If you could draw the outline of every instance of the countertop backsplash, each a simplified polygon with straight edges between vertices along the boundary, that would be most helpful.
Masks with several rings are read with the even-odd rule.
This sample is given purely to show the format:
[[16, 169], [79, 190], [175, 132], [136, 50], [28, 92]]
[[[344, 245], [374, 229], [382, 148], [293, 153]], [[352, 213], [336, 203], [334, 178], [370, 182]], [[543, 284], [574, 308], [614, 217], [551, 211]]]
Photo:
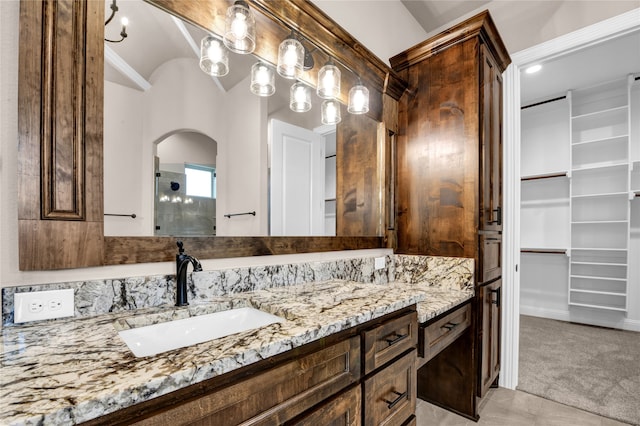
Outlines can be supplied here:
[[[205, 303], [214, 297], [264, 289], [331, 280], [343, 280], [383, 285], [391, 282], [420, 283], [428, 282], [428, 285], [464, 290], [473, 287], [474, 259], [397, 255], [386, 255], [384, 268], [375, 270], [375, 256], [323, 261], [211, 270], [189, 274], [189, 300], [192, 304]], [[14, 293], [73, 288], [75, 299], [75, 317], [85, 317], [162, 306], [171, 307], [175, 302], [175, 275], [156, 275], [150, 276], [44, 284], [2, 288], [2, 325], [7, 326], [14, 324]]]

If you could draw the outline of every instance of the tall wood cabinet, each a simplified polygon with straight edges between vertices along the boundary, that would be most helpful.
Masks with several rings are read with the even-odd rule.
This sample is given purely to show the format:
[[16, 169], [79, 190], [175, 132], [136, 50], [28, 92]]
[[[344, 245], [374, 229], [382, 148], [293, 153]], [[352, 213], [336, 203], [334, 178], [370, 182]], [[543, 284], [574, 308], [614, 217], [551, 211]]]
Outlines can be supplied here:
[[452, 28], [413, 47], [391, 59], [391, 65], [410, 85], [400, 104], [397, 149], [397, 186], [396, 190], [397, 224], [397, 253], [465, 257], [475, 258], [476, 265], [477, 377], [477, 394], [482, 397], [499, 373], [500, 333], [502, 198], [502, 73], [511, 61], [489, 13], [485, 11]]

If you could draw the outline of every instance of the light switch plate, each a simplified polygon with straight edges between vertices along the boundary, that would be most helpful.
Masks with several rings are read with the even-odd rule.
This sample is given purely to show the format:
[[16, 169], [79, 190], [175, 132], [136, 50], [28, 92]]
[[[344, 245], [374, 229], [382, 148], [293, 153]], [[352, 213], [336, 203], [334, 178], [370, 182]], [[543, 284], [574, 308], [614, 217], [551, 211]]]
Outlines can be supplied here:
[[14, 293], [14, 322], [17, 323], [74, 316], [74, 293], [73, 289], [64, 289], [60, 290], [55, 290], [35, 292], [26, 292]]
[[375, 257], [374, 266], [375, 270], [377, 270], [385, 268], [386, 264], [385, 257], [377, 257], [376, 259]]

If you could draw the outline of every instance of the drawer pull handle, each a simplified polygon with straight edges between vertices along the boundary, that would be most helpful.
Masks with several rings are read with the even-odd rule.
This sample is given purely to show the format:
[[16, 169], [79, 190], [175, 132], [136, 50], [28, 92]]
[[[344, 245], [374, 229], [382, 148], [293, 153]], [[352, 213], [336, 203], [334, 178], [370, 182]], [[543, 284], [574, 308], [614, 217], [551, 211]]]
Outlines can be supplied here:
[[387, 339], [385, 339], [389, 346], [391, 346], [408, 337], [410, 335], [408, 334], [403, 334], [403, 335], [395, 333], [391, 336], [395, 336], [395, 338]]
[[403, 393], [401, 393], [396, 391], [392, 391], [397, 397], [394, 401], [389, 401], [385, 399], [384, 400], [388, 405], [388, 409], [392, 409], [401, 401], [407, 397], [408, 393], [408, 390]]
[[460, 324], [461, 323], [456, 323], [448, 322], [442, 326], [441, 327], [441, 328], [445, 328], [449, 331], [453, 330], [454, 328]]

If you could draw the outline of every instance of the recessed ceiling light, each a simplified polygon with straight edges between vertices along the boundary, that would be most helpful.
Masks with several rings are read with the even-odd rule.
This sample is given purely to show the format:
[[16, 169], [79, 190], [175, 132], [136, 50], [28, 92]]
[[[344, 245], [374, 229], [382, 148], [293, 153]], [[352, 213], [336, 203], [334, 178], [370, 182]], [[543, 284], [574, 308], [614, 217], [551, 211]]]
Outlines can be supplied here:
[[537, 72], [541, 70], [542, 66], [543, 65], [537, 64], [535, 65], [533, 65], [527, 68], [526, 68], [525, 72], [528, 74], [532, 74]]

